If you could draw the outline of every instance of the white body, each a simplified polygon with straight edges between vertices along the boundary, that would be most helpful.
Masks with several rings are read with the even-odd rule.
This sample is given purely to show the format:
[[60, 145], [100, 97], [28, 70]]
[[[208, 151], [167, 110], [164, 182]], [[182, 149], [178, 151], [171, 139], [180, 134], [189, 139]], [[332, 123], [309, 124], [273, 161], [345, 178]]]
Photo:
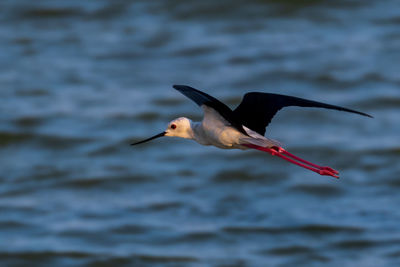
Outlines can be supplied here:
[[169, 123], [167, 130], [165, 132], [165, 136], [175, 136], [194, 140], [203, 145], [211, 145], [225, 149], [231, 149], [235, 148], [242, 149], [247, 149], [247, 147], [240, 144], [253, 144], [265, 147], [280, 146], [280, 143], [274, 140], [269, 139], [243, 126], [248, 135], [242, 133], [233, 127], [217, 112], [213, 108], [203, 105], [204, 117], [202, 122], [195, 122], [183, 117], [176, 119]]

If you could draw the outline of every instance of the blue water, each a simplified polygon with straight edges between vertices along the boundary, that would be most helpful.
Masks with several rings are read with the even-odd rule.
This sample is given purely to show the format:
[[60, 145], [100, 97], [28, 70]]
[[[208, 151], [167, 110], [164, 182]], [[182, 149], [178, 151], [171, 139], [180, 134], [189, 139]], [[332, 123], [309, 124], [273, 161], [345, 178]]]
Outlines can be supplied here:
[[[2, 0], [0, 4], [0, 250], [0, 266], [349, 266], [396, 266], [400, 264], [400, 144], [400, 93], [400, 7], [397, 1], [217, 1], [26, 1]], [[287, 150], [308, 160], [339, 169], [340, 180], [321, 176], [259, 151], [222, 150], [201, 146], [192, 141], [172, 138], [162, 138], [134, 148], [128, 144], [163, 131], [169, 121], [182, 115], [200, 121], [203, 112], [194, 103], [173, 89], [171, 84], [187, 84], [210, 93], [233, 108], [239, 103], [243, 94], [250, 91], [273, 92], [307, 98], [356, 109], [373, 115], [374, 119], [347, 113], [317, 109], [287, 108], [279, 112], [267, 129], [267, 136], [281, 141]]]

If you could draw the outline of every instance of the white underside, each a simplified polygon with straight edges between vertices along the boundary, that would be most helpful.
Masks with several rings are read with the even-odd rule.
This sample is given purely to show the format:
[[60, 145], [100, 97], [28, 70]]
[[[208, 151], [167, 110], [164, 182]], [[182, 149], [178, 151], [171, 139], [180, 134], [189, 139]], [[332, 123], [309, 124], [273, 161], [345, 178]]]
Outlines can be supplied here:
[[241, 144], [253, 144], [264, 147], [280, 146], [280, 143], [274, 140], [266, 138], [244, 126], [243, 127], [248, 135], [246, 135], [237, 130], [233, 127], [217, 112], [213, 109], [207, 106], [203, 105], [204, 117], [202, 122], [193, 122], [191, 126], [194, 134], [193, 139], [203, 145], [212, 145], [221, 148], [228, 149], [232, 149], [236, 148], [241, 149], [247, 149], [247, 147]]

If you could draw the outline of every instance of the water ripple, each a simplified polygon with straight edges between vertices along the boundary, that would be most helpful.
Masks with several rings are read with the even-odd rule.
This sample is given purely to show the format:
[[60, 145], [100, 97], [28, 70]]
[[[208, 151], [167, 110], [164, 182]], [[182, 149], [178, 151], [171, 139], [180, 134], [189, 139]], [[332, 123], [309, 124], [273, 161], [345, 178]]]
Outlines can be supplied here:
[[321, 225], [303, 225], [305, 226], [289, 227], [272, 227], [250, 226], [229, 226], [222, 228], [223, 231], [234, 234], [280, 234], [291, 234], [296, 233], [312, 235], [329, 234], [336, 234], [340, 233], [353, 234], [358, 234], [364, 232], [364, 229], [359, 227], [345, 226]]

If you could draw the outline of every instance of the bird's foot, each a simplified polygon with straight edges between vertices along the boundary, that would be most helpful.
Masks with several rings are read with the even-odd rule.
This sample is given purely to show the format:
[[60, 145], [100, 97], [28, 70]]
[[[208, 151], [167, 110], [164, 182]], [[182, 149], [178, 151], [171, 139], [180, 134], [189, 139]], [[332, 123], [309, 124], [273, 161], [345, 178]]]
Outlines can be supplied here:
[[[317, 172], [321, 175], [331, 176], [335, 178], [339, 179], [338, 172], [334, 170], [334, 172], [326, 169], [319, 169]], [[329, 169], [331, 169], [330, 167]]]
[[335, 174], [339, 174], [339, 172], [338, 171], [333, 169], [333, 168], [326, 166], [324, 166], [319, 169], [330, 172]]

